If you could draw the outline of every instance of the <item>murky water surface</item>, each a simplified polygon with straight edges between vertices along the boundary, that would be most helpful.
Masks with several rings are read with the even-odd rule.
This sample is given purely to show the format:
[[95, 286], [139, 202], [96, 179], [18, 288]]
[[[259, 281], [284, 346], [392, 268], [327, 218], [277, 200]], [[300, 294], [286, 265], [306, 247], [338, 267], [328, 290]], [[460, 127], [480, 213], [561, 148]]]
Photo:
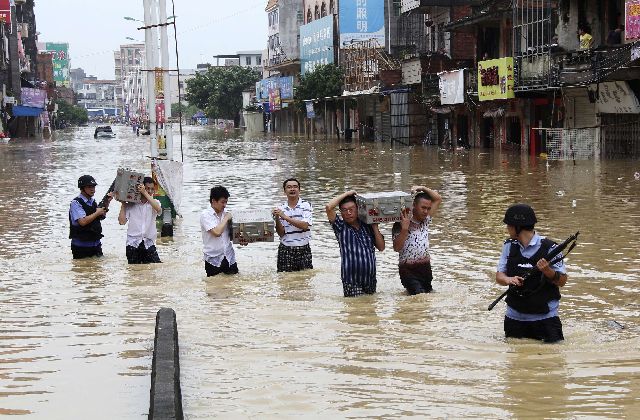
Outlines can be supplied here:
[[[174, 238], [158, 241], [162, 265], [128, 267], [125, 256], [126, 227], [117, 225], [117, 203], [105, 222], [104, 259], [73, 261], [69, 250], [67, 210], [79, 176], [88, 172], [98, 179], [97, 197], [104, 194], [119, 165], [149, 171], [147, 139], [134, 137], [126, 127], [116, 127], [117, 139], [95, 141], [91, 127], [58, 133], [53, 141], [22, 140], [0, 145], [0, 413], [40, 419], [124, 419], [147, 418], [155, 312], [162, 306], [176, 309], [179, 326], [183, 402], [186, 418], [411, 418], [635, 418], [640, 411], [640, 206], [640, 183], [632, 175], [640, 169], [638, 161], [551, 163], [496, 151], [474, 150], [456, 155], [429, 147], [395, 148], [387, 144], [346, 144], [323, 140], [247, 138], [189, 127], [184, 138], [184, 198]], [[390, 226], [383, 225], [388, 250], [378, 254], [379, 283], [377, 295], [350, 299], [342, 298], [337, 244], [324, 215], [324, 204], [335, 194], [351, 188], [361, 191], [408, 190], [414, 183], [439, 189], [445, 201], [432, 226], [432, 246], [435, 294], [406, 297], [395, 268], [397, 256], [390, 245]], [[580, 245], [567, 260], [571, 279], [563, 291], [561, 311], [566, 341], [558, 346], [503, 339], [504, 303], [487, 313], [487, 305], [502, 292], [493, 279], [501, 245], [507, 234], [501, 219], [507, 206], [516, 201], [531, 202], [538, 214], [540, 232], [559, 241], [580, 230]], [[304, 273], [276, 274], [276, 243], [253, 244], [237, 250], [240, 276], [205, 279], [198, 215], [208, 204], [208, 188], [221, 183], [231, 191], [230, 208], [271, 207], [282, 201], [281, 181], [292, 175], [301, 179], [303, 196], [314, 205], [313, 252], [315, 269]]]

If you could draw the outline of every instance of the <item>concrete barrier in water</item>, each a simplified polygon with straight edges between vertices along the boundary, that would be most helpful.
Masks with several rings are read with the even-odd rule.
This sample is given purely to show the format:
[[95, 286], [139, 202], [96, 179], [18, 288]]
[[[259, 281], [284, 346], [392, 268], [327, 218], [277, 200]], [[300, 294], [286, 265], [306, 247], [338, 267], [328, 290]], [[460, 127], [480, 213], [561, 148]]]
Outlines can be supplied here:
[[160, 420], [171, 419], [182, 420], [183, 416], [181, 395], [178, 336], [176, 317], [175, 311], [170, 308], [162, 308], [157, 312], [154, 345], [151, 380], [149, 420]]

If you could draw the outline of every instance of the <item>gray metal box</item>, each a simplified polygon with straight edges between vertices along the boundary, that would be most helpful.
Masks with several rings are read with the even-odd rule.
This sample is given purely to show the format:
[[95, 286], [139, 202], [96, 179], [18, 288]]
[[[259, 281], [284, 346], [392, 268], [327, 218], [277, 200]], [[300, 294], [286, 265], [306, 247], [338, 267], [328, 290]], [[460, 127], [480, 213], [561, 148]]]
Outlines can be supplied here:
[[121, 202], [141, 203], [141, 194], [137, 189], [137, 185], [143, 184], [144, 174], [123, 168], [118, 168], [114, 188], [114, 192], [118, 192], [117, 200]]
[[234, 244], [260, 242], [273, 242], [275, 239], [275, 223], [272, 214], [270, 210], [238, 210], [232, 211], [232, 240]]
[[385, 192], [358, 194], [356, 196], [356, 200], [358, 207], [358, 215], [360, 220], [368, 224], [375, 223], [385, 223], [401, 221], [401, 213], [404, 208], [411, 206], [411, 195], [401, 191], [394, 191], [392, 192]]

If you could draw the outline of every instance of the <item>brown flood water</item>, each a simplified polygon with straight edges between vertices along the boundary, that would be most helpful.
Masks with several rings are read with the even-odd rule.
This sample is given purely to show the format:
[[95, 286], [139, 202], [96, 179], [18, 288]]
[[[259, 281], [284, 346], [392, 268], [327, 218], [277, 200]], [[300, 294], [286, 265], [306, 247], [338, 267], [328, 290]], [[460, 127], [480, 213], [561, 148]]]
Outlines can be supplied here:
[[[155, 314], [160, 307], [174, 307], [179, 325], [182, 392], [186, 418], [483, 418], [636, 418], [640, 410], [640, 183], [633, 176], [640, 168], [638, 161], [549, 162], [494, 150], [472, 150], [454, 155], [431, 147], [393, 147], [388, 144], [350, 144], [289, 138], [245, 138], [199, 128], [187, 128], [184, 139], [185, 165], [184, 199], [174, 237], [157, 242], [163, 265], [127, 266], [125, 255], [126, 228], [117, 225], [117, 203], [105, 222], [104, 258], [73, 262], [69, 248], [67, 211], [79, 176], [88, 172], [98, 179], [97, 198], [104, 194], [119, 165], [149, 171], [147, 139], [134, 137], [127, 127], [114, 127], [118, 138], [95, 141], [91, 127], [57, 133], [54, 141], [18, 140], [0, 146], [0, 413], [35, 419], [135, 419], [147, 416]], [[337, 243], [324, 215], [324, 204], [335, 194], [351, 188], [360, 191], [408, 190], [412, 184], [432, 186], [445, 199], [431, 233], [435, 293], [406, 297], [395, 269], [397, 256], [390, 245], [390, 225], [382, 225], [388, 249], [378, 255], [378, 294], [349, 300], [342, 297]], [[579, 229], [580, 243], [567, 260], [570, 276], [560, 307], [566, 341], [557, 345], [503, 339], [503, 302], [490, 312], [485, 309], [503, 290], [494, 283], [495, 268], [506, 230], [501, 220], [507, 205], [520, 201], [532, 203], [539, 217], [538, 232], [560, 241]], [[276, 243], [253, 244], [237, 250], [240, 276], [205, 279], [198, 215], [208, 204], [208, 189], [217, 183], [229, 187], [231, 208], [272, 207], [283, 200], [281, 182], [290, 175], [300, 178], [303, 197], [314, 205], [313, 242], [314, 270], [292, 274], [276, 274]]]

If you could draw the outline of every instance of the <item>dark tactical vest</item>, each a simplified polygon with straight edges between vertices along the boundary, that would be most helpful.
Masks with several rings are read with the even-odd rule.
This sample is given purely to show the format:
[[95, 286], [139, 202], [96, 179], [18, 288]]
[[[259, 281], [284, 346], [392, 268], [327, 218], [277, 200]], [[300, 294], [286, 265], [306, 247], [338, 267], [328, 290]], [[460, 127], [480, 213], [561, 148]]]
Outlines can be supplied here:
[[[559, 300], [561, 296], [558, 287], [547, 280], [540, 271], [525, 281], [522, 287], [511, 286], [507, 295], [506, 302], [509, 306], [521, 313], [534, 314], [545, 314], [549, 312], [548, 302], [552, 300]], [[507, 261], [507, 276], [518, 276], [523, 277], [531, 268], [536, 266], [537, 261], [546, 256], [551, 248], [556, 243], [545, 238], [541, 240], [541, 245], [539, 250], [530, 258], [526, 258], [521, 254], [519, 245], [517, 240], [508, 240], [504, 243], [511, 243], [510, 251]]]
[[[71, 220], [71, 213], [69, 213], [69, 217], [70, 229], [69, 238], [84, 241], [95, 241], [100, 240], [103, 236], [100, 218], [96, 218], [93, 222], [86, 226], [74, 225]], [[73, 199], [81, 205], [87, 216], [94, 213], [97, 209], [97, 204], [94, 199], [93, 205], [89, 206], [82, 198], [78, 197]]]

